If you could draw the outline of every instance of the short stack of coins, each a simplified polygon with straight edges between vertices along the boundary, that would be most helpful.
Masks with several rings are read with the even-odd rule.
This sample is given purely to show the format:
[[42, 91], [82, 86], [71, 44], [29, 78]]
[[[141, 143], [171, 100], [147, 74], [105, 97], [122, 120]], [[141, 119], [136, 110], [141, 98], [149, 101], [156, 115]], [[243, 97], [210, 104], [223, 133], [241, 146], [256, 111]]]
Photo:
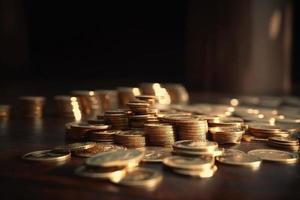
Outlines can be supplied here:
[[20, 109], [24, 117], [35, 118], [41, 118], [43, 115], [43, 110], [45, 103], [45, 97], [37, 96], [23, 96], [21, 97], [20, 98], [20, 103], [21, 101]]
[[213, 156], [211, 157], [219, 156], [223, 154], [224, 149], [218, 147], [218, 143], [210, 141], [196, 141], [188, 140], [184, 140], [182, 141], [178, 141], [174, 143], [173, 148], [173, 154], [185, 156]]
[[82, 113], [85, 118], [92, 118], [96, 116], [99, 112], [99, 101], [94, 91], [84, 90], [76, 90], [71, 92], [71, 94], [77, 98], [80, 105], [80, 108]]
[[283, 131], [280, 127], [267, 124], [251, 123], [253, 124], [248, 124], [248, 133], [258, 138], [262, 138], [266, 139], [270, 137], [286, 137], [290, 136], [290, 133], [286, 131]]
[[184, 156], [172, 156], [164, 159], [163, 162], [164, 166], [168, 169], [177, 174], [195, 177], [202, 178], [209, 178], [213, 176], [217, 170], [217, 166], [215, 165], [215, 161], [213, 157], [211, 156], [186, 157]]
[[281, 149], [289, 151], [299, 151], [299, 143], [298, 139], [296, 139], [288, 137], [269, 137], [268, 140], [268, 145], [272, 147]]
[[128, 131], [121, 131], [114, 135], [114, 142], [117, 144], [124, 146], [128, 148], [138, 148], [143, 147], [146, 145], [145, 134], [143, 131], [136, 131], [130, 130]]
[[133, 115], [129, 117], [129, 122], [130, 128], [135, 129], [140, 129], [144, 128], [144, 125], [150, 123], [157, 123], [158, 121], [157, 117], [153, 115], [147, 114], [145, 115]]
[[154, 123], [156, 124], [145, 124], [144, 127], [145, 132], [146, 136], [147, 145], [152, 146], [169, 146], [173, 145], [174, 141], [175, 141], [173, 128], [172, 125], [166, 124]]
[[116, 130], [127, 130], [128, 128], [128, 116], [125, 112], [121, 113], [115, 113], [110, 111], [106, 111], [104, 114], [103, 118], [105, 121], [105, 123], [111, 125], [111, 129]]
[[150, 107], [154, 107], [157, 102], [158, 104], [158, 97], [157, 97], [153, 95], [138, 95], [140, 96], [136, 96], [136, 99], [147, 102], [147, 104], [148, 102]]
[[135, 99], [137, 100], [132, 100], [128, 103], [127, 104], [127, 105], [130, 109], [135, 115], [143, 115], [148, 114], [150, 108], [150, 104], [146, 101], [140, 100]]
[[229, 127], [213, 127], [209, 129], [209, 134], [210, 132], [211, 139], [219, 144], [239, 144], [241, 141], [242, 137], [245, 132], [245, 130], [239, 128]]
[[118, 93], [118, 97], [119, 107], [123, 108], [126, 107], [127, 103], [132, 100], [134, 100], [136, 96], [141, 95], [141, 92], [139, 88], [135, 87], [120, 87], [118, 88], [117, 89]]
[[55, 102], [56, 106], [56, 111], [58, 116], [65, 117], [74, 117], [74, 113], [75, 111], [80, 109], [79, 104], [76, 97], [74, 97], [66, 95], [58, 95], [54, 97]]

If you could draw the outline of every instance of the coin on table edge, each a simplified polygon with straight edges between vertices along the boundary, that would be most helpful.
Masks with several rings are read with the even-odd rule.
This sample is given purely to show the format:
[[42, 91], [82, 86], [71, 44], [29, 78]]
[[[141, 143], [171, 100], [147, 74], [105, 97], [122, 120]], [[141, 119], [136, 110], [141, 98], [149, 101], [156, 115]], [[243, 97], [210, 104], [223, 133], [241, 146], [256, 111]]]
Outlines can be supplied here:
[[[214, 164], [214, 160], [212, 156], [205, 156], [193, 157], [175, 156], [171, 156], [169, 157], [168, 157], [163, 160], [163, 164], [168, 167], [181, 169], [192, 170], [196, 170], [209, 169]], [[188, 163], [191, 162], [191, 164]]]
[[86, 166], [81, 166], [77, 168], [76, 167], [75, 174], [76, 174], [83, 177], [95, 178], [106, 179], [116, 181], [118, 181], [123, 178], [126, 174], [126, 169], [120, 169], [115, 171], [107, 172], [97, 172], [97, 170], [92, 168], [90, 169]]
[[[70, 152], [59, 152], [59, 153], [52, 150], [38, 150], [40, 151], [35, 151], [28, 153], [23, 156], [22, 155], [22, 159], [31, 161], [44, 162], [58, 162], [65, 161], [71, 158], [71, 156]], [[48, 153], [52, 154], [57, 155], [57, 157], [43, 158], [42, 155], [48, 154]], [[42, 156], [33, 156], [35, 155], [39, 155], [39, 154]]]
[[129, 186], [144, 187], [153, 187], [159, 183], [161, 181], [163, 177], [160, 171], [155, 170], [147, 168], [141, 168], [137, 167], [139, 168], [135, 168], [127, 173], [125, 176], [118, 181], [113, 180], [111, 181], [117, 184]]
[[253, 155], [245, 154], [232, 154], [234, 155], [226, 156], [220, 156], [216, 158], [217, 161], [224, 164], [232, 165], [249, 167], [253, 168], [257, 168], [260, 166], [262, 159], [259, 157]]
[[[257, 150], [252, 150], [248, 152], [248, 154], [253, 155], [259, 157], [263, 160], [272, 162], [287, 163], [293, 163], [297, 162], [298, 158], [298, 156], [297, 154], [285, 151], [272, 149], [255, 149]], [[270, 157], [270, 154], [275, 154], [275, 157]], [[282, 156], [284, 156], [283, 158], [279, 158]]]
[[88, 149], [93, 147], [97, 144], [94, 142], [76, 142], [78, 143], [73, 143], [59, 146], [55, 147], [54, 150], [59, 151], [72, 151], [70, 152], [81, 150]]
[[86, 165], [90, 166], [99, 167], [108, 167], [123, 166], [127, 166], [132, 164], [136, 164], [137, 162], [141, 161], [144, 155], [144, 152], [138, 150], [132, 149], [128, 149], [130, 150], [119, 150], [111, 152], [105, 152], [97, 154], [94, 156], [86, 160]]

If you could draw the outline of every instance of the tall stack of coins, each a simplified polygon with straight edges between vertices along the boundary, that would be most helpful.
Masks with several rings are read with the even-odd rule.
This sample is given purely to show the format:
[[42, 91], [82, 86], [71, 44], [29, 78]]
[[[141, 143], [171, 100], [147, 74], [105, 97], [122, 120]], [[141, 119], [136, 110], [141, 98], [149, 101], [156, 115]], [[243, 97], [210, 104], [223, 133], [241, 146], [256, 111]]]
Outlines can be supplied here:
[[154, 146], [171, 146], [174, 142], [175, 141], [173, 129], [172, 125], [155, 123], [157, 124], [145, 124], [144, 127], [145, 132], [146, 136], [147, 145]]
[[245, 132], [244, 130], [239, 128], [225, 127], [213, 127], [209, 129], [209, 132], [212, 140], [215, 141], [220, 144], [239, 144], [241, 141], [242, 137]]
[[215, 164], [214, 158], [210, 156], [187, 157], [180, 156], [170, 156], [172, 157], [165, 158], [163, 161], [164, 166], [165, 166], [173, 172], [178, 174], [183, 175], [201, 178], [208, 178], [213, 176], [217, 170], [217, 168]]
[[74, 97], [66, 95], [58, 95], [54, 97], [54, 98], [56, 105], [56, 111], [58, 116], [65, 117], [74, 117], [76, 111], [77, 112], [81, 112], [80, 110], [79, 103], [76, 97]]
[[99, 112], [99, 102], [97, 96], [96, 96], [94, 91], [82, 90], [76, 90], [71, 92], [76, 98], [77, 96], [78, 101], [80, 104], [81, 111], [84, 117], [87, 118], [92, 118], [96, 116]]
[[145, 133], [142, 131], [134, 131], [131, 130], [127, 131], [121, 131], [118, 133], [114, 135], [114, 141], [117, 145], [118, 144], [122, 145], [128, 148], [135, 148], [144, 147], [146, 144], [145, 137]]
[[20, 108], [23, 116], [31, 118], [41, 118], [43, 115], [43, 110], [45, 103], [45, 97], [37, 96], [23, 96], [19, 98], [21, 103]]
[[109, 111], [107, 112], [105, 112], [103, 117], [105, 121], [105, 123], [111, 125], [111, 129], [118, 130], [124, 130], [128, 129], [128, 117], [126, 113], [113, 113]]
[[108, 111], [106, 110], [117, 109], [118, 107], [118, 92], [115, 90], [97, 90], [96, 89], [95, 94], [98, 98], [100, 106], [100, 111], [103, 112]]
[[268, 140], [268, 145], [272, 147], [281, 149], [289, 151], [299, 151], [299, 143], [298, 139], [291, 138], [287, 137], [269, 137]]
[[141, 92], [139, 88], [135, 87], [119, 87], [118, 89], [117, 87], [119, 102], [119, 107], [123, 108], [126, 107], [127, 103], [132, 100], [134, 100], [136, 96], [141, 95]]

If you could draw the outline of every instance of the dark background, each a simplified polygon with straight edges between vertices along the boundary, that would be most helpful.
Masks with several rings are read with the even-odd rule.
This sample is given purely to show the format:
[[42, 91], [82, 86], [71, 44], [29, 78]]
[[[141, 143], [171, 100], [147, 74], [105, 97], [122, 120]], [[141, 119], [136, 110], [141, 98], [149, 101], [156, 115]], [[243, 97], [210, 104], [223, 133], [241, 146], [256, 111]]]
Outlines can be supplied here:
[[[189, 81], [191, 72], [187, 73], [187, 30], [191, 1], [186, 0], [172, 1], [84, 1], [77, 2], [70, 1], [1, 0], [1, 27], [0, 44], [1, 55], [0, 60], [2, 88], [14, 86], [23, 81], [32, 83], [51, 82], [57, 82], [57, 86], [63, 83], [66, 88], [82, 87], [87, 82], [106, 83], [110, 87], [126, 84], [133, 85], [143, 81], [174, 82], [184, 83], [193, 90], [210, 89], [218, 91], [215, 87], [204, 87]], [[293, 1], [294, 21], [292, 51], [292, 93], [300, 82], [300, 71], [296, 66], [300, 63], [300, 58], [296, 55], [300, 48], [300, 39], [298, 38], [300, 26], [299, 14], [300, 6], [299, 1]], [[205, 6], [210, 6], [208, 11], [200, 15], [202, 19], [207, 20], [207, 24], [212, 23], [215, 17], [219, 15], [221, 8], [227, 16], [226, 9], [226, 4], [239, 5], [230, 7], [238, 12], [241, 2], [232, 0], [226, 1], [215, 0], [210, 3], [200, 3], [205, 11]], [[199, 74], [201, 80], [201, 66], [194, 72]], [[97, 87], [104, 86], [106, 84], [98, 84]]]

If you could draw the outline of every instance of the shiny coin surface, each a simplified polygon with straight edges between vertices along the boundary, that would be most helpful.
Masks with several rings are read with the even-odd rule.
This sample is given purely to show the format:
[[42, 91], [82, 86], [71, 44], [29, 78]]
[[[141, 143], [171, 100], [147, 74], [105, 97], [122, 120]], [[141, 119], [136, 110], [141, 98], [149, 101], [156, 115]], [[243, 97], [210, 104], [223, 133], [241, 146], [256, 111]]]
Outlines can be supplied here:
[[154, 187], [161, 181], [163, 177], [161, 173], [159, 171], [151, 169], [145, 168], [135, 168], [127, 173], [120, 181], [116, 181], [112, 180], [112, 182], [122, 185], [138, 187]]
[[76, 156], [89, 158], [90, 157], [94, 156], [99, 153], [115, 151], [120, 150], [124, 150], [127, 148], [125, 147], [109, 143], [98, 143], [93, 147], [88, 149], [77, 151], [75, 153]]
[[172, 171], [178, 174], [189, 176], [203, 178], [209, 178], [213, 176], [217, 170], [217, 166], [215, 164], [211, 169], [207, 170], [187, 170], [177, 169], [173, 169]]
[[234, 149], [225, 149], [225, 150], [222, 156], [230, 156], [238, 154], [247, 154], [245, 152], [240, 150]]
[[141, 151], [133, 149], [129, 150], [116, 150], [118, 151], [100, 153], [86, 160], [86, 165], [90, 166], [99, 167], [110, 167], [123, 166], [127, 166], [133, 164], [135, 164], [142, 160], [144, 153]]
[[270, 149], [255, 149], [257, 150], [252, 150], [248, 152], [249, 155], [253, 155], [259, 157], [263, 160], [272, 162], [287, 163], [293, 163], [297, 162], [298, 158], [298, 156], [297, 154], [285, 151]]
[[211, 167], [214, 163], [214, 161], [213, 157], [209, 156], [193, 157], [174, 156], [173, 156], [166, 158], [163, 160], [163, 164], [168, 167], [181, 169], [192, 170], [197, 170], [210, 169]]
[[224, 164], [234, 165], [241, 166], [249, 167], [253, 168], [257, 168], [260, 166], [262, 159], [259, 157], [252, 155], [240, 153], [238, 153], [236, 154], [234, 153], [228, 156], [220, 156], [216, 158], [217, 161]]
[[171, 153], [172, 149], [171, 148], [157, 147], [145, 147], [144, 150], [145, 154], [144, 155], [143, 162], [162, 162], [163, 160], [164, 159], [172, 155]]
[[75, 170], [75, 174], [80, 176], [92, 178], [105, 179], [115, 181], [120, 181], [126, 174], [126, 168], [120, 169], [109, 171], [103, 171], [96, 168], [90, 168], [87, 166], [80, 166]]
[[178, 141], [174, 143], [173, 147], [179, 149], [191, 150], [200, 151], [214, 151], [218, 146], [219, 145], [215, 142], [207, 141], [196, 141], [188, 140], [184, 140], [182, 141]]
[[65, 152], [69, 152], [69, 151], [71, 152], [87, 149], [94, 147], [97, 144], [94, 142], [81, 142], [83, 143], [77, 142], [79, 143], [73, 143], [65, 145], [59, 146], [54, 148], [54, 150], [59, 151]]
[[71, 154], [68, 152], [58, 152], [51, 150], [39, 150], [41, 151], [36, 151], [25, 154], [22, 158], [22, 159], [31, 161], [46, 162], [60, 162], [65, 161], [71, 158]]

